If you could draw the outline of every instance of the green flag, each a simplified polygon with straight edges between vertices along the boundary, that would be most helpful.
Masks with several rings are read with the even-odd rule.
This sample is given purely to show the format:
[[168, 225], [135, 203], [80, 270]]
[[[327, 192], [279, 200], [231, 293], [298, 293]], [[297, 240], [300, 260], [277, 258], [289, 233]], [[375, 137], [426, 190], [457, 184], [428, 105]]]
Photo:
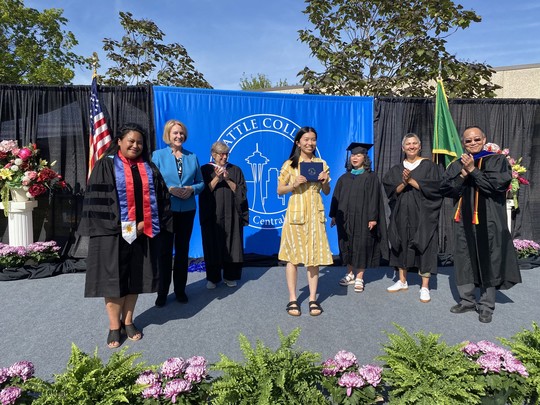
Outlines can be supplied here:
[[435, 109], [434, 130], [434, 134], [432, 154], [432, 160], [437, 161], [439, 155], [444, 155], [445, 161], [445, 166], [447, 166], [461, 156], [463, 152], [461, 141], [455, 125], [453, 121], [449, 110], [447, 98], [443, 86], [442, 80], [437, 79], [437, 87]]

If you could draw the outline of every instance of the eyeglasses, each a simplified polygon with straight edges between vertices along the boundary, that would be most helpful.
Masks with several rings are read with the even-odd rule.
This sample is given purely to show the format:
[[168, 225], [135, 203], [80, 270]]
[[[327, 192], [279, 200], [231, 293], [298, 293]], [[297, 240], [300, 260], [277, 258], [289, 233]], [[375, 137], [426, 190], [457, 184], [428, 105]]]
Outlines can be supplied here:
[[228, 156], [229, 154], [229, 152], [214, 152], [214, 154], [221, 156]]
[[480, 142], [484, 139], [482, 138], [476, 138], [472, 139], [468, 139], [464, 140], [465, 145], [466, 144], [469, 144], [473, 142], [474, 141], [476, 143]]

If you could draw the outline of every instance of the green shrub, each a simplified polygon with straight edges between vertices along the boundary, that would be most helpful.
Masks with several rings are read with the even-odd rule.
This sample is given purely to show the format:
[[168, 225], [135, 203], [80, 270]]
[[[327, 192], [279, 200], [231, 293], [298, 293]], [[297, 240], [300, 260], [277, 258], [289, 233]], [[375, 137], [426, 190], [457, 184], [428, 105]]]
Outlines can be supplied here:
[[515, 355], [525, 366], [529, 375], [526, 381], [529, 394], [529, 399], [527, 403], [532, 404], [540, 404], [540, 329], [537, 323], [533, 322], [531, 330], [524, 329], [516, 334], [510, 339], [498, 338], [502, 343], [508, 346]]
[[62, 374], [55, 375], [54, 382], [35, 381], [31, 388], [41, 394], [32, 404], [37, 405], [112, 405], [124, 403], [133, 404], [139, 402], [139, 395], [144, 387], [135, 385], [136, 380], [141, 372], [145, 369], [143, 363], [134, 364], [135, 360], [140, 357], [139, 353], [125, 355], [127, 348], [114, 352], [105, 366], [102, 361], [97, 355], [97, 349], [92, 357], [80, 350], [76, 345], [72, 343], [72, 350], [66, 371]]
[[294, 405], [314, 405], [327, 403], [319, 387], [322, 376], [321, 371], [322, 367], [316, 364], [320, 362], [320, 355], [309, 352], [300, 352], [292, 348], [301, 332], [298, 327], [288, 336], [284, 336], [279, 328], [280, 346], [274, 353], [257, 339], [256, 347], [252, 348], [244, 334], [239, 336], [240, 346], [246, 360], [244, 364], [234, 361], [222, 354], [220, 361], [213, 366], [213, 370], [223, 371], [223, 375], [214, 381], [211, 392], [212, 404], [221, 405], [250, 405], [254, 404], [263, 405], [275, 405], [279, 404]]
[[476, 380], [478, 366], [466, 358], [460, 350], [460, 345], [450, 346], [443, 342], [439, 342], [440, 335], [431, 333], [426, 335], [422, 332], [416, 332], [413, 337], [401, 326], [394, 324], [400, 334], [386, 333], [390, 342], [382, 347], [386, 355], [379, 356], [378, 360], [384, 361], [383, 370], [383, 380], [389, 388], [389, 404], [409, 404], [424, 405], [443, 404], [447, 405], [478, 404], [484, 391], [484, 386]]

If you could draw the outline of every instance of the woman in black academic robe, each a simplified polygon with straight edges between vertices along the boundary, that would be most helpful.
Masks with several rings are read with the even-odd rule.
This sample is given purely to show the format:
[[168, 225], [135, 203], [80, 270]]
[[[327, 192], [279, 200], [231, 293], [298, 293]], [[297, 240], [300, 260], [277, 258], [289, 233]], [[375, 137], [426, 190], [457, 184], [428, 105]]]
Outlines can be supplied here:
[[121, 333], [125, 332], [130, 340], [140, 340], [143, 334], [133, 325], [133, 314], [139, 293], [156, 293], [158, 282], [158, 269], [160, 257], [160, 236], [163, 232], [172, 230], [168, 191], [158, 169], [149, 161], [144, 135], [144, 130], [136, 124], [126, 124], [121, 128], [118, 136], [111, 142], [111, 146], [97, 162], [91, 174], [86, 190], [79, 233], [89, 237], [85, 290], [85, 297], [104, 297], [106, 310], [109, 320], [109, 333], [106, 342], [111, 349], [121, 345]]
[[199, 213], [202, 241], [207, 279], [207, 288], [212, 289], [222, 280], [221, 270], [223, 269], [223, 280], [229, 288], [236, 286], [237, 282], [241, 277], [244, 251], [243, 240], [243, 227], [249, 224], [249, 214], [247, 198], [247, 190], [244, 176], [240, 168], [228, 162], [229, 148], [225, 143], [219, 141], [212, 144], [211, 151], [213, 162], [206, 164], [201, 167], [204, 182], [206, 186], [199, 196]]
[[336, 226], [341, 260], [343, 265], [347, 266], [347, 273], [338, 283], [343, 286], [354, 285], [355, 292], [362, 292], [364, 288], [363, 276], [366, 268], [379, 266], [381, 254], [387, 258], [386, 222], [384, 208], [381, 195], [381, 186], [376, 174], [371, 171], [371, 161], [367, 153], [372, 145], [368, 144], [352, 143], [349, 148], [351, 155], [346, 164], [347, 172], [341, 176], [338, 180], [333, 193], [329, 215], [331, 219], [331, 226]]
[[421, 143], [417, 135], [413, 134], [407, 134], [402, 141], [402, 149], [406, 156], [405, 160], [401, 163], [392, 167], [383, 179], [383, 184], [388, 197], [391, 210], [388, 232], [388, 238], [391, 246], [390, 253], [390, 265], [399, 268], [399, 280], [386, 290], [390, 292], [396, 292], [409, 289], [406, 277], [408, 269], [416, 269], [422, 277], [422, 285], [420, 291], [420, 302], [430, 302], [429, 285], [429, 276], [437, 272], [438, 234], [438, 221], [442, 198], [439, 191], [440, 183], [439, 171], [436, 165], [428, 159], [420, 157]]

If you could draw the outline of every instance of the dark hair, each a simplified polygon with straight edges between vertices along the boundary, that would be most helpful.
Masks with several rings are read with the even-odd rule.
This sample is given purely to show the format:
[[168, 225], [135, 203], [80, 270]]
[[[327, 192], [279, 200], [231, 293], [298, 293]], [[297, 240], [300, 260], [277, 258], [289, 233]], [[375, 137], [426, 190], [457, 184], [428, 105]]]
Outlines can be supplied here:
[[[372, 171], [371, 167], [371, 163], [372, 163], [367, 153], [363, 153], [364, 159], [362, 166], [366, 172], [370, 172]], [[353, 167], [352, 166], [350, 162], [350, 156], [348, 156], [346, 160], [345, 167], [346, 171], [349, 172], [351, 171]]]
[[110, 145], [104, 153], [102, 157], [113, 155], [117, 155], [119, 148], [118, 141], [123, 139], [129, 132], [134, 131], [138, 132], [142, 135], [143, 143], [143, 149], [141, 155], [142, 159], [146, 161], [150, 161], [149, 153], [146, 141], [146, 131], [139, 124], [133, 123], [126, 123], [120, 127], [117, 134], [112, 141]]
[[[300, 152], [300, 148], [296, 144], [302, 137], [305, 134], [309, 132], [313, 132], [317, 139], [317, 133], [315, 129], [311, 127], [306, 126], [299, 129], [295, 137], [293, 142], [293, 146], [289, 158], [291, 161], [291, 168], [297, 168], [299, 163]], [[316, 156], [316, 150], [314, 150], [313, 155]]]
[[464, 130], [462, 134], [462, 138], [463, 137], [465, 132], [470, 129], [478, 129], [482, 134], [485, 139], [486, 137], [485, 133], [481, 127], [474, 125], [470, 125], [472, 126], [467, 126]]

